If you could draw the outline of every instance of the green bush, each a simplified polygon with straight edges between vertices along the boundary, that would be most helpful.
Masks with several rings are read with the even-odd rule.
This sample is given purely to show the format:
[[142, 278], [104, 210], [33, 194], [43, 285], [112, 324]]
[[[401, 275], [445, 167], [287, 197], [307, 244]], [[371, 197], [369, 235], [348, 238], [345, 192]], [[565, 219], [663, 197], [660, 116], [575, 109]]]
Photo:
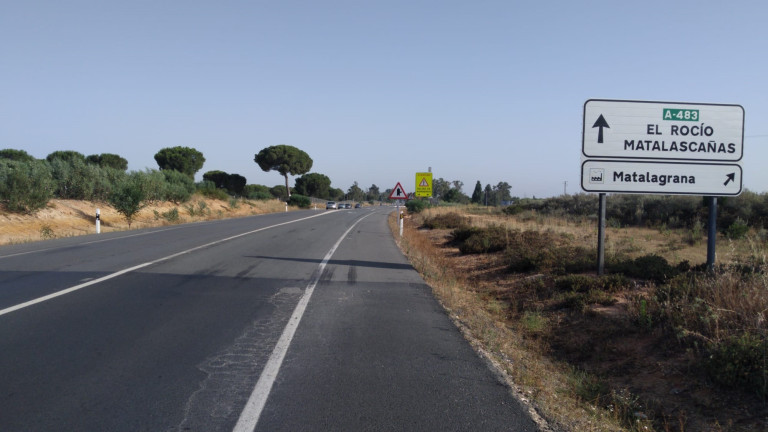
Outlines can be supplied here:
[[595, 276], [574, 274], [558, 277], [555, 281], [555, 286], [558, 290], [580, 292], [584, 293], [595, 290], [610, 293], [618, 292], [625, 289], [630, 286], [630, 282], [625, 276], [618, 274]]
[[162, 170], [166, 183], [164, 189], [164, 200], [170, 201], [176, 204], [184, 203], [190, 199], [196, 188], [193, 180], [185, 174], [174, 170]]
[[665, 258], [654, 254], [642, 256], [634, 259], [627, 259], [613, 263], [608, 266], [612, 273], [620, 273], [630, 277], [641, 279], [654, 281], [660, 283], [672, 279], [680, 273], [679, 269], [670, 265]]
[[493, 225], [485, 228], [476, 229], [474, 233], [470, 234], [459, 246], [460, 253], [468, 254], [491, 253], [501, 251], [507, 248], [510, 235], [509, 231], [505, 227]]
[[179, 221], [179, 213], [178, 208], [174, 207], [174, 208], [161, 214], [163, 218], [169, 222], [174, 223]]
[[422, 226], [429, 229], [452, 229], [464, 227], [469, 224], [469, 218], [465, 217], [453, 212], [426, 218], [423, 223]]
[[405, 203], [405, 206], [410, 213], [419, 213], [425, 209], [429, 207], [429, 202], [422, 200], [410, 200]]
[[116, 211], [124, 216], [130, 228], [133, 219], [145, 205], [146, 195], [142, 173], [137, 172], [133, 172], [121, 183], [116, 186], [109, 198], [109, 203], [114, 207]]
[[52, 197], [55, 184], [49, 168], [45, 162], [35, 161], [20, 162], [3, 158], [0, 162], [0, 202], [4, 203], [8, 211], [23, 213], [33, 213], [45, 207]]
[[50, 159], [51, 173], [56, 184], [56, 188], [54, 192], [55, 196], [62, 199], [75, 199], [80, 200], [87, 199], [91, 199], [93, 194], [94, 178], [94, 173], [97, 167], [86, 163], [84, 159], [77, 158], [65, 159], [57, 157]]
[[577, 273], [594, 270], [596, 266], [596, 251], [570, 244], [570, 239], [547, 232], [526, 231], [528, 232], [517, 233], [511, 237], [510, 243], [505, 253], [507, 261], [508, 271], [515, 272], [523, 272], [548, 270], [555, 274]]
[[266, 200], [272, 199], [274, 198], [270, 192], [270, 188], [266, 186], [260, 185], [251, 184], [245, 186], [243, 190], [243, 196], [249, 199]]
[[709, 376], [716, 382], [726, 387], [748, 389], [763, 397], [767, 396], [768, 384], [765, 379], [768, 375], [768, 364], [765, 360], [768, 347], [764, 339], [756, 335], [746, 333], [741, 336], [732, 338], [714, 347], [709, 358], [705, 360], [705, 368]]
[[296, 206], [300, 208], [310, 208], [311, 204], [310, 198], [305, 196], [296, 194], [292, 194], [289, 199], [288, 204], [292, 206]]
[[466, 226], [464, 227], [459, 227], [455, 229], [451, 232], [451, 238], [454, 243], [459, 245], [466, 241], [470, 237], [480, 232], [482, 230], [477, 227], [472, 227]]
[[229, 199], [228, 193], [223, 189], [218, 189], [213, 182], [206, 180], [203, 181], [198, 183], [197, 182], [196, 186], [198, 193], [206, 197], [210, 198], [224, 201]]
[[247, 197], [250, 199], [265, 201], [274, 199], [274, 198], [271, 193], [267, 192], [255, 191], [257, 192], [253, 192]]
[[725, 230], [725, 235], [730, 239], [736, 240], [737, 239], [741, 239], [745, 237], [749, 230], [749, 227], [742, 219], [738, 218]]

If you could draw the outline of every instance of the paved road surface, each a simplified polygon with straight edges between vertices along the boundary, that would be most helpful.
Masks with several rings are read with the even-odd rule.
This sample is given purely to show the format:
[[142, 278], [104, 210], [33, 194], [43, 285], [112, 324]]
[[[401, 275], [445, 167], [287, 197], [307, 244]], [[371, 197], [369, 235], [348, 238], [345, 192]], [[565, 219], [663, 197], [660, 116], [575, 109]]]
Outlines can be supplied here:
[[471, 431], [487, 430], [532, 431], [537, 429], [511, 394], [467, 344], [396, 247], [386, 225], [387, 208], [295, 212], [0, 247], [0, 430], [5, 431], [363, 431]]

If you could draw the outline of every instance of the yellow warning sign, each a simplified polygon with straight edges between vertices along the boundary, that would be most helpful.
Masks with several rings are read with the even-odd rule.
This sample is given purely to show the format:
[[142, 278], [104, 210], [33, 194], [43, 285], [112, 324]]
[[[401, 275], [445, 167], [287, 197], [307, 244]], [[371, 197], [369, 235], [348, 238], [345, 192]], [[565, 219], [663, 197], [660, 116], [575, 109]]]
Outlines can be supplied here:
[[431, 171], [426, 173], [416, 173], [415, 186], [415, 197], [432, 197], [432, 175]]

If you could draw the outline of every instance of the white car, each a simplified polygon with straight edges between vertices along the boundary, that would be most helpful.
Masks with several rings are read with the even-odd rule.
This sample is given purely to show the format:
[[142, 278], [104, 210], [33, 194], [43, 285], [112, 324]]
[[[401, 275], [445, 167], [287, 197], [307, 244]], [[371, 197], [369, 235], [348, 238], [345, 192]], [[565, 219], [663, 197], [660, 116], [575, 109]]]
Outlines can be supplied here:
[[326, 203], [326, 209], [337, 209], [337, 203], [333, 201], [330, 201]]

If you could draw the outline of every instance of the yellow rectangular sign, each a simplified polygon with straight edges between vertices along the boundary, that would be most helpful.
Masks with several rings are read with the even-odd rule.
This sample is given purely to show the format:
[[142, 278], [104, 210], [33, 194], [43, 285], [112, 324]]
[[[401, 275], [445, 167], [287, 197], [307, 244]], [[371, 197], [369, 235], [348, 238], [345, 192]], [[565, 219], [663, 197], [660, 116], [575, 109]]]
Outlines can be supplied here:
[[415, 197], [432, 197], [432, 172], [427, 172], [425, 173], [416, 173], [415, 186]]

